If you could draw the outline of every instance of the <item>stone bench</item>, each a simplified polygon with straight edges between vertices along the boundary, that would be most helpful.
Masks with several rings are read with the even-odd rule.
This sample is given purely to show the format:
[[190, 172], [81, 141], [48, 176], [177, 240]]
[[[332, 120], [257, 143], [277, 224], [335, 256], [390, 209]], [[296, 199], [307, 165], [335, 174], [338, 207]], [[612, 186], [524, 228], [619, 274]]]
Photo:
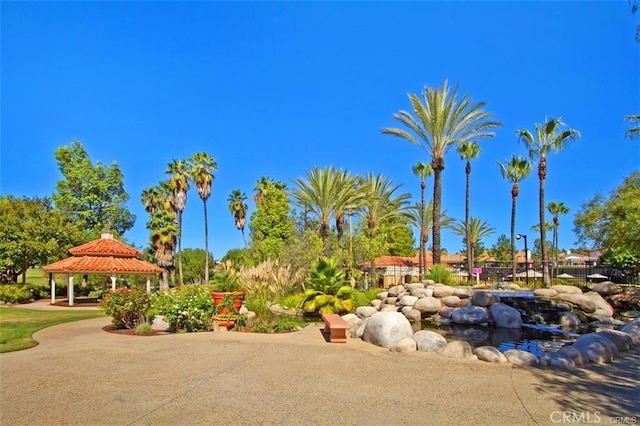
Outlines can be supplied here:
[[346, 332], [350, 327], [349, 324], [337, 314], [322, 314], [322, 318], [325, 324], [324, 333], [330, 343], [347, 343]]

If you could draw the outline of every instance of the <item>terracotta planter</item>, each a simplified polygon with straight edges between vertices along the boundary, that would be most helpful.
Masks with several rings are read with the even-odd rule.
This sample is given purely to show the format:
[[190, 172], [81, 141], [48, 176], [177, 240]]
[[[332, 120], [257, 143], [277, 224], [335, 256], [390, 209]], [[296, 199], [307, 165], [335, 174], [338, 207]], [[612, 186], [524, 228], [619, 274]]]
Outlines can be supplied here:
[[211, 293], [216, 309], [216, 315], [224, 315], [228, 313], [228, 309], [224, 306], [219, 312], [217, 309], [222, 302], [225, 297], [235, 297], [234, 300], [233, 307], [237, 313], [241, 308], [245, 293], [244, 291], [234, 292], [219, 292], [213, 291]]

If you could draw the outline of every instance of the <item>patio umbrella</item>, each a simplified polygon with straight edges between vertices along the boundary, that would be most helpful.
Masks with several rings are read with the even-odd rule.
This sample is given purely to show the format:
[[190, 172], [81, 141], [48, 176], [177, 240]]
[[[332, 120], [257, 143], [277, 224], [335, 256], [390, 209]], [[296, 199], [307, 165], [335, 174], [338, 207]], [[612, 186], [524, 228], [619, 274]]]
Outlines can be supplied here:
[[568, 278], [573, 278], [575, 277], [571, 275], [566, 273], [562, 273], [562, 274], [556, 276], [556, 278], [563, 278], [570, 279]]
[[520, 278], [524, 278], [527, 277], [527, 272], [528, 272], [528, 276], [531, 278], [542, 278], [543, 276], [543, 274], [539, 272], [533, 270], [529, 270], [527, 271], [524, 271], [517, 274], [516, 273], [516, 277]]
[[586, 278], [595, 279], [608, 279], [608, 277], [598, 273], [594, 273], [594, 274], [587, 275]]

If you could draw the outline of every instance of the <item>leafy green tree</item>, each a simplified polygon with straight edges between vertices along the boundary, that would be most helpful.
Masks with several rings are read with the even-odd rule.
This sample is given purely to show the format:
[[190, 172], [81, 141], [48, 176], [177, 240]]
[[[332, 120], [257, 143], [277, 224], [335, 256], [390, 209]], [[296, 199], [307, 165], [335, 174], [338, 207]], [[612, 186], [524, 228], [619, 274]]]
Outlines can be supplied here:
[[388, 254], [392, 256], [402, 256], [413, 257], [415, 254], [415, 242], [413, 234], [413, 231], [404, 218], [397, 217], [391, 219], [380, 226], [380, 230], [381, 234], [385, 235], [387, 250]]
[[422, 94], [422, 100], [415, 94], [410, 94], [409, 98], [413, 109], [413, 117], [409, 112], [403, 111], [393, 114], [393, 118], [397, 120], [408, 129], [392, 128], [383, 128], [381, 132], [404, 139], [421, 147], [431, 159], [431, 164], [434, 172], [432, 246], [433, 244], [433, 263], [441, 263], [441, 223], [442, 173], [445, 167], [445, 156], [453, 148], [463, 142], [495, 136], [491, 130], [500, 127], [500, 123], [491, 119], [491, 114], [484, 111], [485, 102], [474, 103], [467, 93], [458, 98], [458, 84], [452, 91], [446, 80], [440, 88], [424, 87]]
[[119, 235], [123, 235], [126, 231], [132, 228], [135, 222], [135, 216], [127, 209], [126, 204], [129, 197], [123, 186], [123, 174], [115, 162], [106, 168], [99, 162], [93, 164], [82, 144], [75, 139], [69, 146], [58, 147], [55, 152], [55, 159], [64, 179], [56, 181], [56, 190], [52, 197], [57, 209], [68, 218], [80, 229], [87, 230], [92, 237], [97, 237], [104, 229], [109, 228]]
[[640, 271], [640, 253], [629, 251], [631, 250], [610, 249], [606, 249], [600, 260], [605, 267], [612, 268], [624, 272], [631, 279], [631, 283], [638, 283]]
[[547, 206], [549, 212], [552, 216], [553, 222], [553, 235], [552, 239], [554, 254], [554, 259], [557, 266], [558, 260], [558, 253], [559, 249], [558, 244], [558, 233], [560, 221], [558, 216], [568, 214], [569, 210], [564, 203], [560, 202], [550, 202]]
[[186, 283], [195, 284], [205, 282], [206, 275], [210, 275], [214, 272], [212, 267], [208, 274], [205, 274], [207, 265], [214, 265], [213, 257], [209, 252], [209, 256], [205, 256], [206, 252], [202, 249], [197, 249], [185, 248], [182, 254], [184, 279]]
[[224, 263], [230, 260], [232, 269], [239, 270], [241, 266], [249, 266], [253, 265], [251, 258], [251, 254], [249, 249], [245, 248], [240, 249], [236, 248], [235, 249], [231, 249], [222, 257], [221, 262]]
[[[517, 129], [516, 133], [520, 141], [524, 143], [529, 152], [529, 157], [532, 159], [537, 158], [539, 161], [538, 165], [539, 191], [539, 207], [540, 241], [546, 241], [545, 229], [543, 225], [545, 222], [545, 183], [547, 175], [547, 158], [549, 153], [562, 151], [570, 141], [574, 141], [580, 139], [580, 132], [574, 129], [561, 130], [564, 124], [561, 120], [552, 117], [546, 120], [544, 124], [535, 123], [535, 137], [528, 129]], [[546, 244], [542, 244], [541, 251], [543, 267], [543, 282], [548, 285], [550, 283], [549, 266], [549, 259], [546, 247]]]
[[[188, 163], [190, 167], [189, 174], [195, 185], [198, 193], [203, 202], [204, 213], [205, 253], [209, 253], [208, 244], [208, 226], [207, 201], [210, 196], [213, 182], [215, 178], [213, 172], [217, 170], [217, 164], [215, 158], [204, 152], [198, 152], [188, 159]], [[209, 281], [209, 257], [205, 256], [204, 281], [207, 285]]]
[[525, 178], [530, 174], [532, 167], [532, 163], [527, 159], [514, 154], [508, 162], [503, 163], [497, 162], [501, 172], [502, 178], [512, 183], [511, 193], [512, 199], [511, 214], [510, 238], [512, 262], [512, 277], [515, 277], [517, 273], [517, 264], [515, 244], [516, 209], [516, 201], [519, 194], [519, 182]]
[[310, 229], [306, 230], [302, 229], [297, 231], [286, 246], [283, 257], [283, 263], [289, 265], [296, 270], [300, 270], [309, 271], [314, 262], [319, 258], [322, 257], [324, 252], [322, 240], [318, 232]]
[[245, 248], [247, 247], [244, 231], [246, 219], [246, 215], [248, 210], [248, 205], [246, 204], [247, 196], [239, 190], [235, 189], [237, 190], [233, 190], [228, 199], [228, 208], [232, 215], [233, 215], [236, 228], [241, 231], [244, 244]]
[[623, 183], [612, 191], [608, 197], [597, 193], [593, 198], [582, 204], [581, 208], [574, 218], [574, 230], [580, 243], [621, 253], [627, 251], [640, 254], [640, 171], [636, 171], [624, 179]]
[[489, 250], [489, 254], [497, 261], [503, 261], [512, 260], [511, 244], [509, 240], [505, 234], [501, 234], [496, 241]]
[[[471, 254], [471, 263], [473, 266], [477, 248], [479, 248], [479, 244], [482, 239], [494, 233], [495, 229], [489, 225], [486, 221], [482, 221], [476, 217], [471, 217], [469, 221], [469, 225], [468, 228], [462, 220], [454, 224], [452, 227], [453, 232], [457, 235], [461, 236], [466, 247], [466, 252]], [[471, 277], [472, 273], [468, 276]]]
[[84, 234], [66, 219], [65, 215], [53, 208], [51, 200], [47, 198], [16, 198], [12, 196], [0, 196], [0, 278], [4, 277], [8, 281], [16, 283], [18, 276], [22, 275], [22, 283], [26, 283], [26, 272], [29, 267], [46, 264], [51, 260], [57, 260], [65, 256], [67, 249], [84, 241]]
[[285, 246], [294, 234], [294, 222], [289, 216], [289, 201], [286, 186], [281, 182], [268, 180], [270, 181], [262, 188], [259, 205], [251, 215], [249, 225], [251, 241], [252, 258], [258, 263], [270, 258], [275, 259], [280, 259], [284, 252]]
[[[466, 239], [469, 240], [470, 215], [470, 186], [471, 164], [471, 160], [476, 159], [480, 153], [480, 147], [478, 143], [474, 141], [463, 141], [458, 146], [458, 152], [462, 160], [466, 162], [465, 171], [466, 176], [465, 193], [465, 217]], [[472, 261], [474, 257], [470, 250], [470, 245], [467, 245], [467, 262], [468, 276], [471, 277], [473, 272], [473, 263]]]
[[189, 181], [191, 178], [190, 171], [187, 163], [180, 159], [174, 159], [169, 164], [165, 172], [170, 175], [169, 180], [169, 186], [173, 192], [173, 201], [177, 215], [178, 230], [177, 239], [177, 248], [178, 268], [180, 284], [183, 285], [183, 276], [181, 256], [182, 219], [184, 209], [186, 208], [187, 196], [187, 192], [189, 188]]
[[420, 231], [419, 244], [419, 277], [421, 280], [426, 269], [426, 242], [428, 239], [428, 226], [431, 226], [432, 222], [432, 218], [433, 206], [431, 200], [429, 206], [430, 212], [428, 213], [429, 217], [429, 224], [426, 223], [427, 215], [425, 211], [426, 206], [425, 201], [426, 178], [434, 173], [430, 163], [428, 164], [420, 161], [412, 167], [413, 174], [420, 177], [421, 198], [420, 205], [416, 207], [416, 211], [421, 214], [415, 217], [419, 219], [419, 224], [416, 224]]

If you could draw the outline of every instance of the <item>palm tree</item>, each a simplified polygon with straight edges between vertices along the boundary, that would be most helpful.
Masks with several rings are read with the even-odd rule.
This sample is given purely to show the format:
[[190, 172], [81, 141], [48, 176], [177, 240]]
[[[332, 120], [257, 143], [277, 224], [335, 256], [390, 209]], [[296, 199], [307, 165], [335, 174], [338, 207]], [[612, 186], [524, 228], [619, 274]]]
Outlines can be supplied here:
[[146, 226], [151, 232], [151, 239], [154, 250], [154, 256], [158, 266], [163, 267], [162, 277], [162, 281], [160, 285], [160, 290], [165, 290], [169, 288], [168, 283], [168, 279], [166, 269], [173, 264], [173, 253], [175, 249], [176, 241], [179, 230], [176, 221], [175, 215], [168, 211], [160, 209], [153, 213], [150, 220]]
[[433, 263], [440, 263], [441, 247], [441, 197], [442, 185], [441, 181], [442, 173], [445, 167], [445, 156], [453, 147], [465, 141], [474, 140], [495, 136], [491, 129], [502, 126], [499, 122], [491, 120], [491, 114], [484, 111], [485, 102], [474, 103], [467, 93], [458, 99], [458, 85], [451, 91], [446, 79], [440, 88], [424, 87], [421, 100], [416, 94], [408, 94], [415, 117], [408, 112], [403, 111], [393, 114], [393, 118], [403, 124], [409, 131], [397, 128], [383, 128], [380, 132], [404, 139], [421, 147], [431, 159], [431, 163], [434, 173], [433, 205]]
[[[465, 204], [465, 227], [467, 227], [467, 231], [466, 240], [469, 241], [469, 231], [470, 197], [470, 183], [471, 165], [470, 161], [478, 157], [480, 151], [480, 147], [476, 141], [462, 141], [458, 147], [458, 151], [463, 161], [466, 161], [466, 165], [465, 169], [466, 177]], [[468, 277], [472, 277], [473, 267], [471, 248], [467, 243], [467, 249], [466, 251], [467, 259]]]
[[[424, 212], [425, 206], [425, 199], [426, 177], [433, 175], [433, 170], [430, 164], [419, 161], [418, 163], [411, 168], [415, 176], [420, 177], [421, 198], [420, 207], [418, 208], [418, 212]], [[421, 281], [426, 267], [426, 249], [425, 245], [428, 237], [424, 234], [427, 233], [427, 225], [423, 220], [418, 225], [420, 232], [419, 265], [419, 277]], [[431, 201], [430, 203], [431, 213], [429, 213], [431, 219], [432, 217], [432, 210], [433, 206]], [[421, 213], [420, 216], [422, 220], [426, 218], [425, 214]]]
[[241, 231], [245, 248], [247, 247], [244, 231], [246, 216], [248, 210], [248, 206], [246, 203], [247, 198], [246, 194], [237, 189], [232, 191], [227, 201], [229, 202], [228, 207], [230, 211], [234, 218], [236, 228]]
[[[367, 236], [372, 243], [377, 236], [377, 232], [381, 224], [401, 216], [404, 212], [410, 195], [406, 193], [397, 195], [396, 192], [401, 185], [393, 186], [391, 180], [381, 174], [375, 176], [371, 173], [367, 173], [364, 178], [361, 177], [359, 183], [362, 191], [362, 204], [360, 210], [363, 219], [366, 225]], [[375, 253], [370, 253], [370, 259], [371, 263], [370, 276], [374, 278], [375, 270]]]
[[[424, 225], [424, 232], [421, 232], [421, 239], [420, 243], [421, 251], [420, 258], [424, 265], [421, 274], [427, 270], [427, 256], [426, 251], [429, 234], [429, 230], [433, 223], [432, 217], [433, 209], [433, 203], [431, 200], [423, 207], [421, 203], [416, 203], [412, 206], [408, 208], [406, 218], [410, 224], [417, 228]], [[452, 226], [454, 219], [447, 216], [446, 210], [441, 211], [441, 228], [447, 228]]]
[[[470, 254], [472, 263], [475, 258], [475, 249], [478, 243], [481, 239], [494, 233], [495, 229], [489, 225], [486, 221], [482, 221], [476, 217], [471, 217], [469, 221], [469, 226], [465, 225], [464, 220], [454, 224], [452, 228], [454, 233], [464, 238], [467, 250]], [[468, 275], [470, 280], [472, 275]]]
[[543, 124], [535, 123], [535, 137], [528, 129], [521, 129], [515, 130], [519, 140], [523, 142], [529, 151], [529, 156], [531, 159], [538, 158], [538, 175], [540, 183], [539, 190], [539, 215], [540, 231], [541, 251], [543, 267], [543, 281], [548, 285], [550, 281], [549, 278], [549, 260], [546, 245], [546, 238], [544, 225], [545, 221], [545, 183], [547, 172], [547, 157], [549, 152], [558, 152], [564, 149], [569, 141], [573, 141], [579, 139], [580, 135], [579, 131], [572, 129], [560, 130], [564, 124], [561, 120], [552, 117]]
[[515, 245], [516, 202], [519, 192], [519, 182], [525, 178], [530, 174], [532, 167], [532, 163], [526, 158], [518, 156], [514, 154], [510, 160], [504, 164], [503, 163], [497, 162], [503, 178], [512, 183], [511, 196], [512, 196], [511, 217], [511, 236], [512, 276], [514, 280], [517, 273], [517, 263]]
[[152, 214], [160, 208], [162, 207], [162, 202], [161, 195], [159, 187], [152, 186], [144, 189], [141, 195], [141, 201], [145, 208], [148, 213]]
[[213, 181], [215, 177], [212, 172], [217, 171], [217, 164], [215, 158], [209, 155], [205, 152], [200, 152], [194, 154], [188, 161], [190, 168], [189, 174], [195, 185], [199, 195], [203, 202], [204, 214], [205, 248], [205, 263], [204, 280], [207, 285], [209, 281], [209, 261], [208, 238], [208, 226], [207, 201], [210, 196]]
[[362, 192], [358, 190], [358, 180], [345, 170], [341, 169], [337, 171], [335, 178], [336, 194], [333, 212], [335, 219], [335, 223], [338, 243], [340, 243], [344, 233], [345, 214], [350, 214], [358, 208], [362, 200]]
[[625, 136], [630, 139], [640, 138], [640, 115], [628, 115], [624, 118], [632, 127], [626, 131]]
[[174, 196], [174, 203], [177, 214], [179, 232], [177, 242], [179, 279], [180, 285], [183, 285], [182, 260], [181, 256], [182, 224], [182, 215], [186, 206], [187, 198], [187, 191], [189, 188], [189, 181], [190, 177], [189, 170], [187, 163], [180, 159], [176, 160], [174, 159], [169, 164], [165, 172], [170, 175], [169, 184]]
[[552, 216], [553, 220], [553, 236], [552, 240], [554, 251], [554, 257], [556, 266], [558, 262], [558, 239], [559, 219], [559, 215], [564, 215], [568, 214], [569, 210], [564, 203], [560, 202], [550, 202], [547, 206], [549, 212]]
[[256, 205], [256, 209], [260, 207], [262, 198], [266, 193], [269, 187], [275, 183], [268, 177], [264, 176], [256, 182], [256, 186], [254, 190], [254, 194], [253, 198]]

